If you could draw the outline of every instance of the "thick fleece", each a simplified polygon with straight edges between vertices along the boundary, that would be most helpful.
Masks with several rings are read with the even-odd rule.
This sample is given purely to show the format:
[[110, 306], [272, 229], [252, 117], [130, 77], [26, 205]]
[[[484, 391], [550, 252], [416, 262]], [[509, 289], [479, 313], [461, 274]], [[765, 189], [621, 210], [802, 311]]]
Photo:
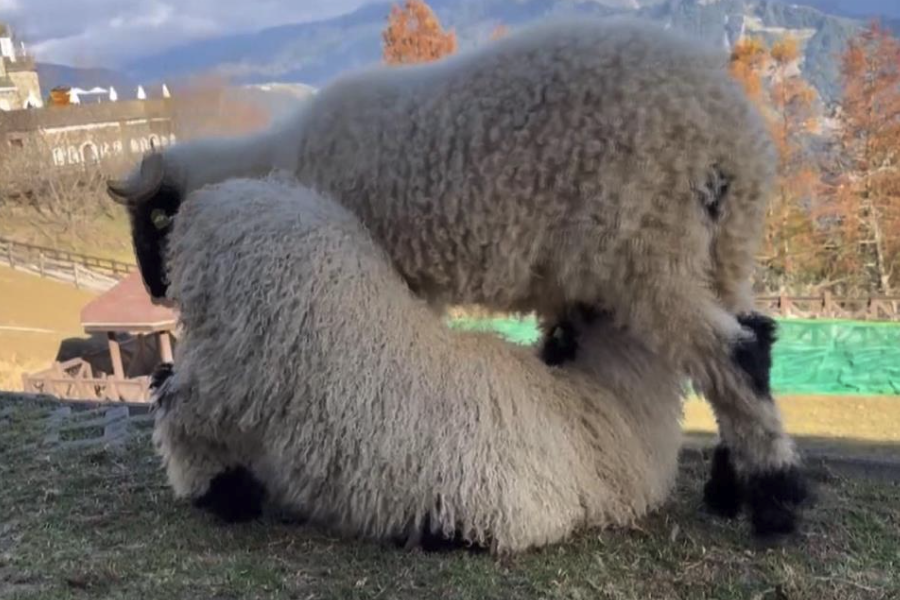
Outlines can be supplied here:
[[629, 524], [663, 502], [673, 485], [680, 443], [681, 377], [667, 363], [605, 318], [580, 323], [582, 353], [562, 368], [549, 368], [532, 352], [487, 334], [455, 332], [407, 287], [385, 252], [350, 211], [303, 188], [276, 181], [234, 180], [194, 193], [175, 221], [167, 255], [173, 295], [183, 326], [173, 374], [159, 386], [154, 439], [166, 465], [169, 480], [179, 498], [205, 498], [213, 482], [246, 469], [272, 501], [343, 533], [387, 540], [418, 538], [427, 522], [432, 532], [488, 547], [495, 553], [516, 552], [562, 540], [578, 528]]
[[152, 290], [165, 290], [165, 275], [152, 253], [164, 247], [147, 215], [156, 207], [169, 216], [171, 189], [183, 194], [229, 177], [260, 177], [281, 169], [348, 208], [364, 223], [413, 292], [433, 305], [480, 304], [492, 310], [537, 312], [549, 332], [563, 330], [563, 338], [547, 346], [548, 361], [562, 363], [578, 353], [565, 336], [571, 310], [582, 304], [601, 310], [690, 377], [713, 405], [733, 465], [742, 478], [789, 471], [800, 462], [791, 439], [785, 434], [778, 408], [736, 348], [754, 344], [754, 333], [737, 319], [753, 310], [750, 282], [777, 160], [765, 123], [728, 72], [728, 55], [647, 23], [591, 19], [548, 23], [525, 29], [496, 42], [431, 64], [376, 68], [346, 75], [319, 92], [292, 117], [261, 134], [237, 139], [204, 140], [175, 146], [145, 161], [144, 175], [160, 173], [150, 187], [137, 171], [125, 187], [141, 191], [129, 196], [138, 258]]

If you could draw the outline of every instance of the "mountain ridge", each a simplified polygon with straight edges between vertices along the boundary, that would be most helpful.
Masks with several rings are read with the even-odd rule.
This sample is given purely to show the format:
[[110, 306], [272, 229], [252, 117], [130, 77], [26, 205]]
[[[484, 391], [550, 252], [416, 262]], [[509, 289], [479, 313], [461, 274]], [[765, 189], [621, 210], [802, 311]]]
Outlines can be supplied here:
[[[848, 39], [858, 31], [863, 22], [842, 14], [829, 14], [815, 7], [774, 0], [430, 0], [430, 4], [445, 27], [456, 30], [462, 48], [487, 39], [494, 27], [502, 23], [512, 30], [546, 17], [569, 15], [600, 18], [616, 15], [630, 15], [645, 18], [683, 30], [712, 44], [733, 43], [742, 32], [761, 35], [770, 41], [786, 31], [802, 39], [804, 54], [801, 69], [826, 102], [833, 102], [839, 95], [839, 55]], [[254, 32], [229, 35], [190, 43], [128, 63], [122, 71], [127, 80], [148, 84], [166, 80], [171, 87], [198, 74], [215, 73], [226, 77], [238, 84], [255, 84], [272, 82], [299, 83], [320, 87], [343, 72], [380, 61], [381, 36], [390, 8], [389, 2], [373, 2], [342, 16], [315, 22], [282, 25]], [[806, 2], [838, 12], [836, 0], [806, 0]]]

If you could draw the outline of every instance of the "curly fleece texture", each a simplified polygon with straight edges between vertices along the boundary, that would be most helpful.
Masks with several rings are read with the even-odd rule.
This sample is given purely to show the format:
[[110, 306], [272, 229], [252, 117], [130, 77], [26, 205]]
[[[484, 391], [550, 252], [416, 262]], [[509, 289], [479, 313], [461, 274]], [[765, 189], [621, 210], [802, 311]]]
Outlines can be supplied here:
[[350, 211], [306, 189], [280, 181], [234, 180], [194, 193], [176, 220], [168, 249], [173, 297], [178, 304], [183, 332], [177, 351], [175, 373], [162, 387], [168, 399], [158, 407], [154, 437], [176, 495], [188, 498], [202, 497], [214, 476], [237, 465], [249, 468], [275, 502], [342, 533], [384, 539], [415, 535], [427, 521], [434, 531], [489, 547], [494, 553], [507, 553], [558, 542], [580, 527], [627, 525], [662, 503], [674, 484], [680, 443], [681, 381], [677, 373], [636, 339], [601, 318], [582, 325], [582, 354], [563, 368], [548, 368], [532, 352], [487, 334], [454, 332], [421, 300], [412, 294], [383, 250]]
[[692, 378], [712, 404], [736, 469], [743, 475], [788, 469], [800, 462], [792, 440], [785, 433], [777, 405], [756, 393], [752, 380], [733, 358], [735, 346], [753, 341], [753, 331], [742, 328], [736, 316], [753, 311], [750, 281], [776, 165], [772, 142], [761, 117], [727, 71], [728, 55], [647, 23], [590, 19], [578, 22], [558, 21], [524, 29], [497, 42], [431, 64], [370, 69], [344, 76], [315, 95], [296, 115], [260, 134], [244, 138], [196, 141], [165, 150], [165, 189], [191, 190], [232, 177], [263, 177], [275, 170], [285, 170], [309, 187], [338, 201], [361, 220], [415, 294], [434, 305], [477, 304], [499, 311], [535, 311], [551, 326], [575, 305], [583, 304], [607, 311], [615, 321]]

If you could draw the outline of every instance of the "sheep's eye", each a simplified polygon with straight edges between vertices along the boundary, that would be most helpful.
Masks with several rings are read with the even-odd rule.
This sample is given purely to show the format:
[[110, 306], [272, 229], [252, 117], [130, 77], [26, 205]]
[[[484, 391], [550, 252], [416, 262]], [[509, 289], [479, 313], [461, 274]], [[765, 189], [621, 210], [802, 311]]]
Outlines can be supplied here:
[[154, 209], [151, 213], [150, 217], [153, 224], [156, 228], [160, 230], [165, 229], [169, 225], [171, 221], [171, 217], [166, 214], [164, 210], [160, 209]]

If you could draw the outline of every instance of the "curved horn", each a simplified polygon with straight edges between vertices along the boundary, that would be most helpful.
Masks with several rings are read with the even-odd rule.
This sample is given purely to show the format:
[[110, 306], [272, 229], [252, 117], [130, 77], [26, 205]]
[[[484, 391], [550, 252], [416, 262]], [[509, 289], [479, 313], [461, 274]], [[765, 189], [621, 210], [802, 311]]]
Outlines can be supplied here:
[[115, 203], [125, 205], [134, 205], [146, 200], [154, 195], [161, 187], [165, 173], [162, 155], [158, 153], [153, 153], [146, 156], [142, 161], [139, 173], [127, 180], [111, 180], [107, 182], [107, 193]]

